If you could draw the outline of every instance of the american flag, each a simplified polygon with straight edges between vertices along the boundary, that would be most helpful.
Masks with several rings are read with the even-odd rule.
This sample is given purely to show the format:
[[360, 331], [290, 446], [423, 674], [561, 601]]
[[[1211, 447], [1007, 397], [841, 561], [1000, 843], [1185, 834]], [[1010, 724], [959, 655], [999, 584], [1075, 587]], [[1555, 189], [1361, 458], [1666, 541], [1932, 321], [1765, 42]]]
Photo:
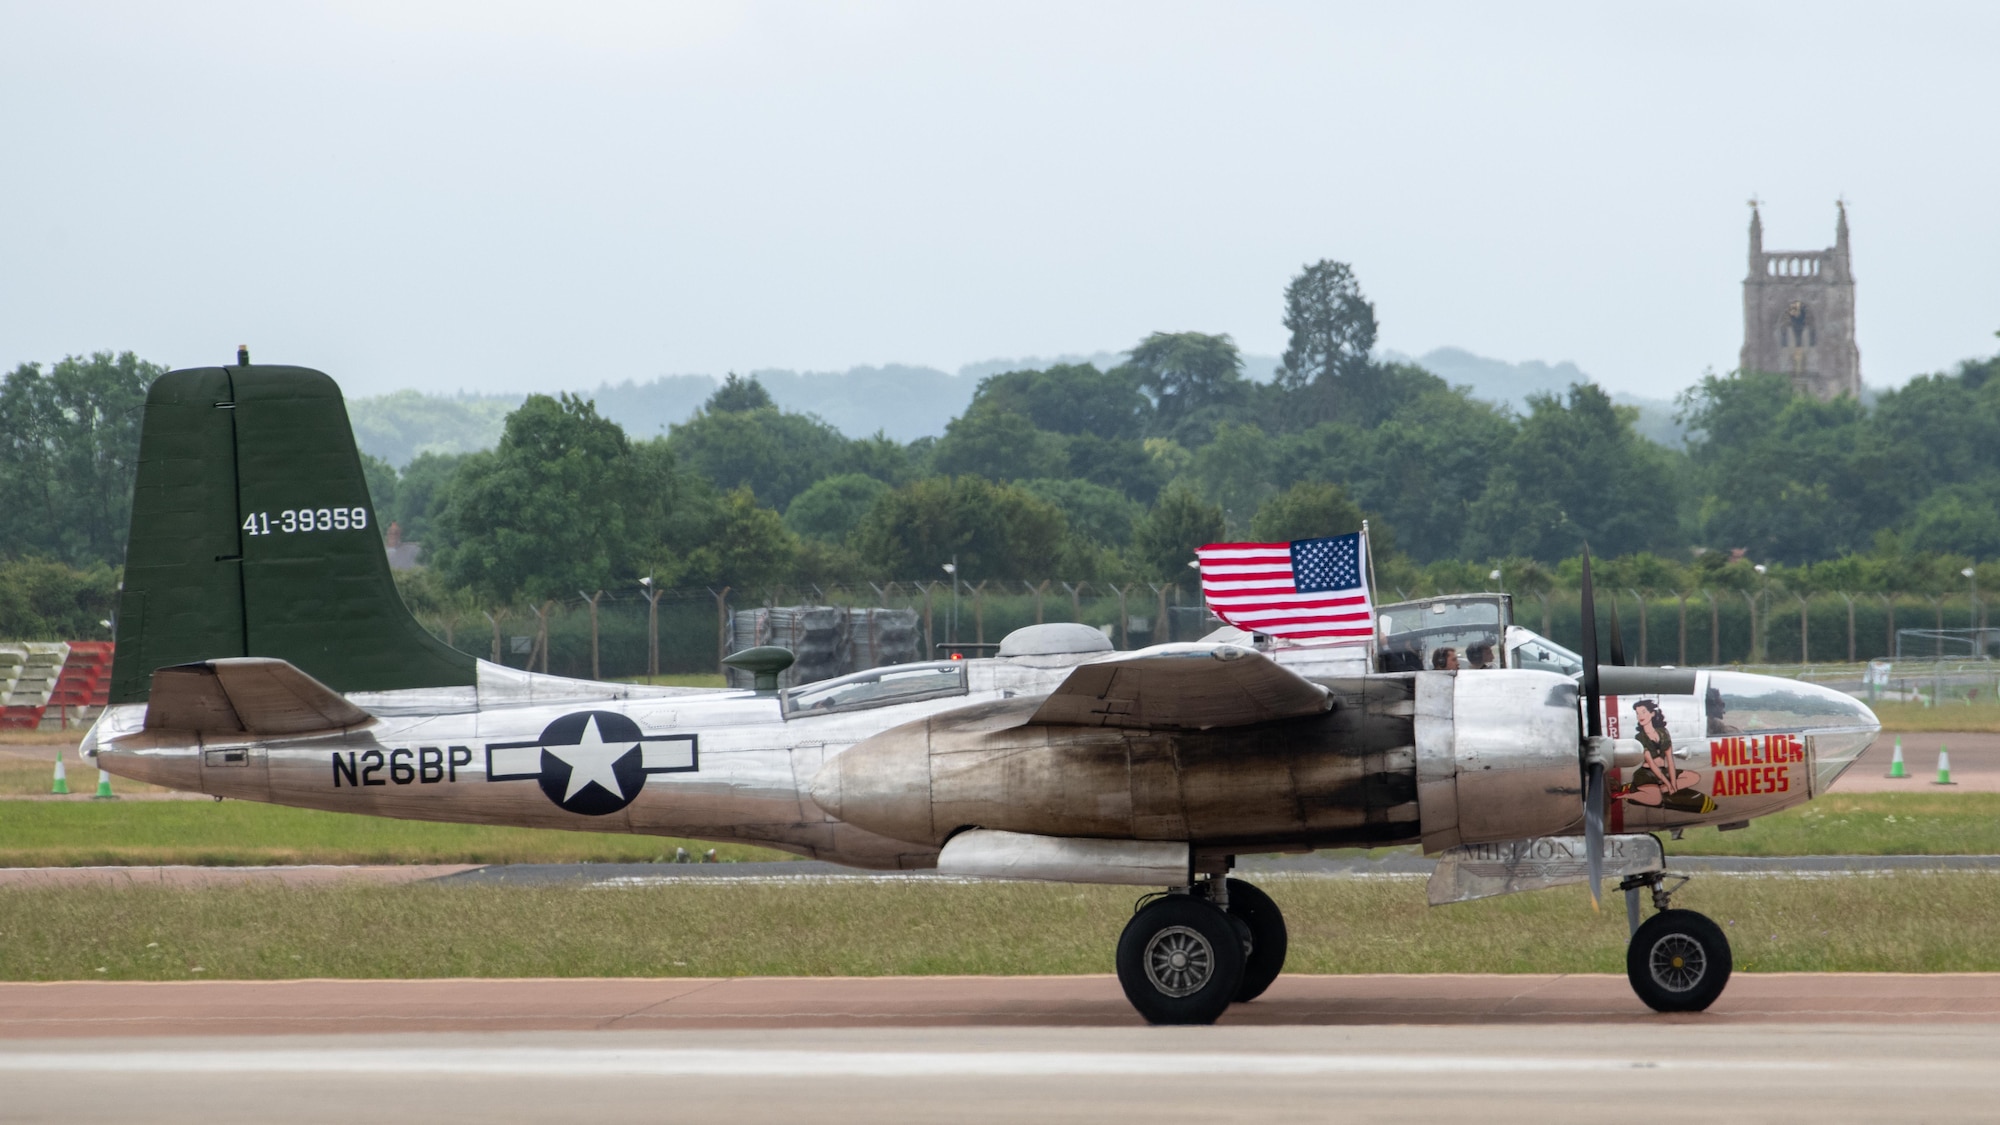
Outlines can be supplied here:
[[1373, 636], [1373, 611], [1366, 582], [1364, 541], [1360, 532], [1342, 536], [1296, 540], [1289, 543], [1230, 543], [1205, 545], [1197, 550], [1204, 594], [1211, 610], [1221, 619], [1245, 630], [1282, 638], [1364, 641]]

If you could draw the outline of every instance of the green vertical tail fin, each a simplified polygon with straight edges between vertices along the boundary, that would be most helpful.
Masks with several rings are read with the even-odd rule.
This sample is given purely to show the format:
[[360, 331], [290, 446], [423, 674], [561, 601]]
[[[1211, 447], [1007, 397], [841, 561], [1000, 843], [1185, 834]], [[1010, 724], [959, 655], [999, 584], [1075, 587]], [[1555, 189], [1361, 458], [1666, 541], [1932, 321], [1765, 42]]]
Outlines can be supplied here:
[[223, 657], [271, 657], [286, 660], [336, 690], [344, 692], [473, 685], [476, 661], [433, 638], [409, 613], [396, 588], [340, 391], [329, 376], [303, 367], [245, 366], [172, 371], [153, 383], [145, 409], [117, 636], [111, 703], [144, 702], [155, 668]]

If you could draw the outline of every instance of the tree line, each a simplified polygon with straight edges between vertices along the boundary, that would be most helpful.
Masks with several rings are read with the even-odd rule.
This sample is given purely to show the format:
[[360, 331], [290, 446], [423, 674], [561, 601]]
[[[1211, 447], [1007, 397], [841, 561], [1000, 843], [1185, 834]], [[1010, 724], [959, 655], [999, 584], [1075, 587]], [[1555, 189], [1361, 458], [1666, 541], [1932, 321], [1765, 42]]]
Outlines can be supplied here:
[[[1116, 366], [1064, 365], [990, 375], [942, 435], [901, 443], [882, 434], [852, 439], [816, 416], [780, 410], [757, 381], [731, 375], [694, 415], [657, 438], [633, 438], [577, 395], [531, 396], [507, 418], [496, 446], [473, 454], [422, 454], [401, 467], [363, 457], [379, 520], [424, 546], [427, 568], [408, 590], [422, 600], [534, 601], [651, 578], [658, 587], [756, 588], [931, 579], [952, 561], [966, 578], [1184, 582], [1195, 545], [1235, 536], [1269, 541], [1349, 531], [1369, 520], [1381, 584], [1410, 591], [1503, 585], [1526, 593], [1568, 586], [1586, 540], [1622, 585], [1659, 590], [1718, 588], [1948, 593], [1965, 587], [1960, 571], [2000, 552], [2000, 356], [1884, 391], [1872, 405], [1796, 396], [1782, 374], [1707, 375], [1679, 400], [1688, 443], [1669, 449], [1635, 433], [1632, 414], [1589, 383], [1532, 399], [1522, 413], [1488, 403], [1418, 367], [1376, 360], [1377, 312], [1345, 263], [1307, 265], [1283, 293], [1288, 345], [1275, 379], [1251, 381], [1228, 335], [1162, 331], [1137, 342]], [[162, 370], [131, 355], [100, 354], [14, 369], [0, 387], [0, 634], [19, 631], [35, 598], [47, 626], [51, 565], [68, 569], [78, 590], [116, 584], [144, 389]]]

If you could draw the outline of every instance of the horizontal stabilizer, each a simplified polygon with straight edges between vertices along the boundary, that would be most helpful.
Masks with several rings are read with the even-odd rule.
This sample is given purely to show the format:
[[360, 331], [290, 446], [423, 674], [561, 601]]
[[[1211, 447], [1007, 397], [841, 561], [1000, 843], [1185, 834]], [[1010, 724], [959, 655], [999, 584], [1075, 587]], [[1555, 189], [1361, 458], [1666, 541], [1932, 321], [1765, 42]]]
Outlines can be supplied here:
[[150, 730], [185, 732], [211, 736], [285, 737], [339, 731], [373, 724], [374, 717], [284, 660], [252, 657], [221, 659], [162, 668], [154, 671], [144, 728]]
[[1077, 666], [1030, 720], [1039, 724], [1101, 726], [1145, 729], [1210, 729], [1322, 714], [1332, 708], [1332, 694], [1251, 649], [1233, 645], [1181, 644], [1156, 646], [1120, 659]]

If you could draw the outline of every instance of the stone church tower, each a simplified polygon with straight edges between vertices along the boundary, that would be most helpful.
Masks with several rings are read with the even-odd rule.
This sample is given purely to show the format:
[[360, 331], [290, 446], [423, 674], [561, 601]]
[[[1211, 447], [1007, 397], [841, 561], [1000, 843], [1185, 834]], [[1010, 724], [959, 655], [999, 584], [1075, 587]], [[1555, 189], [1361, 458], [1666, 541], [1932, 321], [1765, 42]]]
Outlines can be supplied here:
[[1849, 235], [1844, 203], [1840, 203], [1835, 246], [1821, 251], [1763, 251], [1761, 217], [1753, 200], [1749, 239], [1749, 273], [1744, 282], [1745, 337], [1740, 357], [1741, 370], [1786, 373], [1796, 389], [1826, 400], [1845, 394], [1858, 398], [1861, 390], [1858, 347], [1855, 342], [1854, 282], [1850, 264]]

